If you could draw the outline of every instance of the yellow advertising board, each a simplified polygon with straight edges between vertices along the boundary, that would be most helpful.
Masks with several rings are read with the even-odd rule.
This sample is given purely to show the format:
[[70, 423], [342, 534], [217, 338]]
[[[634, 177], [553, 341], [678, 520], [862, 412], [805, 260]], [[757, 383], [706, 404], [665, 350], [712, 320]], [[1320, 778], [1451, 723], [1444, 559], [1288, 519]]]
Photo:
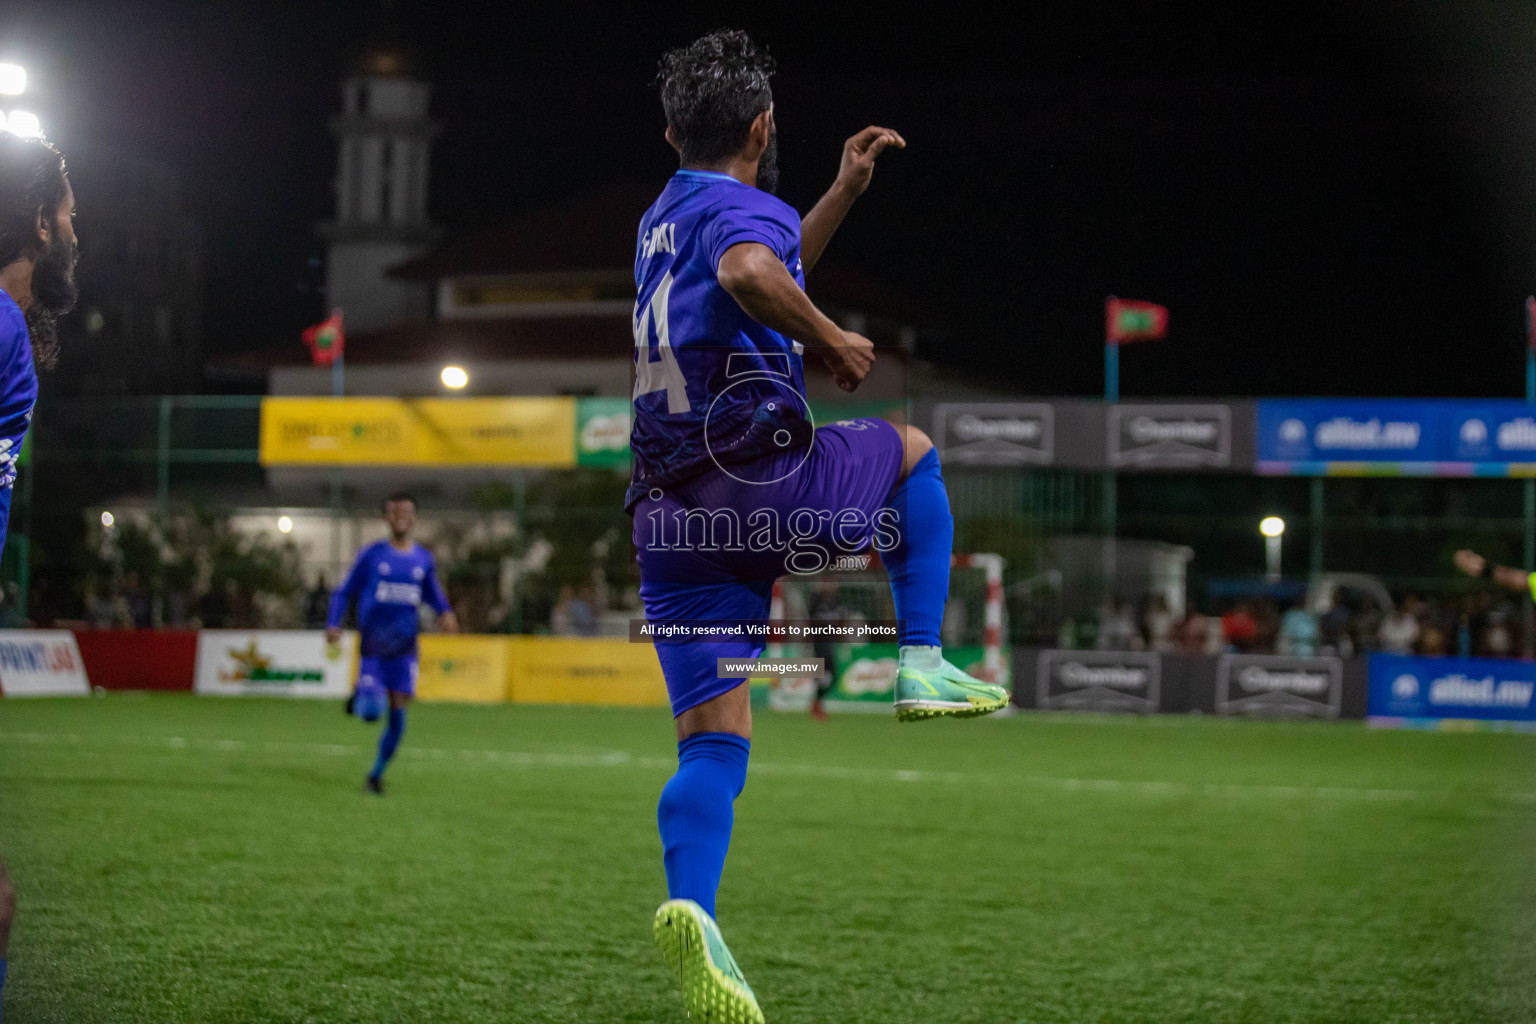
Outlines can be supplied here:
[[262, 465], [410, 465], [567, 467], [575, 464], [576, 400], [570, 397], [535, 397], [432, 399], [268, 397], [262, 400], [259, 456]]
[[420, 699], [480, 703], [497, 703], [509, 700], [509, 666], [510, 638], [501, 636], [428, 634], [420, 638], [417, 694]]
[[654, 646], [629, 642], [627, 638], [578, 638], [531, 636], [511, 637], [511, 700], [521, 703], [588, 704], [616, 706], [666, 706], [670, 702]]
[[427, 634], [421, 637], [417, 696], [423, 700], [487, 703], [503, 702], [627, 706], [668, 706], [667, 691], [653, 645], [631, 643], [625, 638], [595, 638]]

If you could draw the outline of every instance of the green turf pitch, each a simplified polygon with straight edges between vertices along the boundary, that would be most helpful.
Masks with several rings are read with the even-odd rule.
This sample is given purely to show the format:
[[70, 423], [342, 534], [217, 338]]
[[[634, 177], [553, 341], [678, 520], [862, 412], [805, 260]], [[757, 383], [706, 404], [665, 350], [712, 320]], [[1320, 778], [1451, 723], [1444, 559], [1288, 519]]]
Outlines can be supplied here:
[[[900, 726], [884, 717], [761, 716], [720, 901], [720, 922], [771, 1023], [1536, 1021], [1536, 739], [1508, 735], [1374, 733], [1354, 724], [1287, 725], [1165, 718], [1145, 720], [1034, 716]], [[650, 939], [652, 913], [665, 897], [653, 811], [675, 751], [664, 711], [417, 706], [383, 800], [361, 792], [377, 729], [345, 718], [332, 703], [117, 696], [90, 699], [0, 701], [0, 847], [21, 893], [4, 1001], [6, 1022], [680, 1022], [681, 1002]]]

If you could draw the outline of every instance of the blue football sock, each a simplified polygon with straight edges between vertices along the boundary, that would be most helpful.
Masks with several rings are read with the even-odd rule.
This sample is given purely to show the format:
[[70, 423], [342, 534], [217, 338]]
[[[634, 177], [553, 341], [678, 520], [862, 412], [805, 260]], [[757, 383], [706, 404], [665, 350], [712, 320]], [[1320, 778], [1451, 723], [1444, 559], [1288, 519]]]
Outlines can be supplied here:
[[388, 763], [393, 756], [403, 735], [405, 727], [405, 712], [403, 708], [390, 707], [388, 714], [387, 724], [379, 740], [378, 756], [370, 777], [376, 779], [381, 777]]
[[[0, 993], [3, 993], [3, 989], [6, 975], [7, 966], [7, 962], [6, 958], [0, 957]], [[0, 999], [0, 1017], [3, 1017], [3, 999]]]
[[692, 899], [713, 917], [715, 913], [715, 900], [730, 840], [733, 823], [733, 801], [744, 788], [751, 741], [737, 735], [725, 733], [697, 733], [679, 742], [679, 769], [664, 788], [657, 811], [670, 899]]
[[936, 449], [923, 456], [888, 501], [888, 507], [896, 513], [898, 543], [880, 555], [887, 569], [899, 623], [898, 644], [939, 647], [941, 623], [948, 595], [954, 524]]

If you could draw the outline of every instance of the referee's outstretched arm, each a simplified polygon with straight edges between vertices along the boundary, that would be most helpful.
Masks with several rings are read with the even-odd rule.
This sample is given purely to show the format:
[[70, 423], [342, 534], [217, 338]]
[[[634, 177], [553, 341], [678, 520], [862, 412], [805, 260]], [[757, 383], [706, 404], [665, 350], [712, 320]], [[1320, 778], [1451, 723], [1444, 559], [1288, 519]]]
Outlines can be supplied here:
[[1536, 598], [1536, 576], [1527, 570], [1499, 565], [1495, 565], [1476, 552], [1465, 548], [1456, 552], [1453, 560], [1458, 570], [1471, 577], [1491, 579], [1497, 585], [1516, 592], [1530, 594]]

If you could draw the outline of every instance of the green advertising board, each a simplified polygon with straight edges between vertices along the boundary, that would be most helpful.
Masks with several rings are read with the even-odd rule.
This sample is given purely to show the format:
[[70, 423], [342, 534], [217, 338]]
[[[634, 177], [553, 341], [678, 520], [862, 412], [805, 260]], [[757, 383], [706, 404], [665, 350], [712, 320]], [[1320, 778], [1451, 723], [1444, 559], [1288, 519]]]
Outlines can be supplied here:
[[[832, 668], [835, 681], [825, 699], [830, 706], [843, 705], [846, 710], [859, 710], [849, 705], [864, 705], [869, 711], [892, 705], [898, 664], [898, 646], [894, 644], [868, 644], [864, 645], [837, 645]], [[750, 681], [753, 706], [789, 711], [804, 711], [814, 693], [814, 685], [798, 680], [785, 682], [755, 678]], [[963, 670], [980, 677], [984, 671], [986, 650], [982, 645], [961, 647], [945, 647], [944, 656]], [[1003, 660], [1006, 665], [1008, 656], [1005, 648]]]
[[578, 397], [576, 412], [576, 463], [580, 466], [626, 466], [630, 460], [631, 403], [629, 399], [613, 397]]
[[[582, 466], [627, 466], [630, 459], [629, 443], [632, 411], [630, 399], [613, 397], [578, 397], [576, 409], [576, 464]], [[854, 403], [816, 403], [811, 410], [816, 423], [824, 424], [857, 417], [877, 417], [902, 412], [903, 402], [885, 400], [876, 402]]]

